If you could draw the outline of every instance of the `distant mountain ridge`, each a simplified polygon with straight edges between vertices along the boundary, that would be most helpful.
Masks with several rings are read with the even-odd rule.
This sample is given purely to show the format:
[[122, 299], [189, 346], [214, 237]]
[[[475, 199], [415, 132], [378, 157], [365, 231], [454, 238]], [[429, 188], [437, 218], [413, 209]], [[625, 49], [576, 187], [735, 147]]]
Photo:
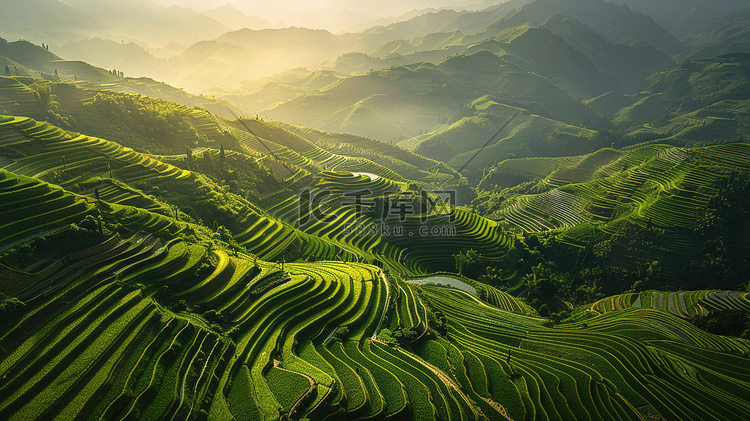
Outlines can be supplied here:
[[560, 12], [564, 12], [574, 17], [582, 23], [592, 28], [613, 42], [646, 43], [670, 55], [674, 55], [684, 50], [685, 46], [670, 33], [658, 25], [648, 16], [633, 12], [627, 7], [621, 7], [599, 0], [534, 0], [516, 9], [502, 20], [487, 28], [485, 32], [496, 33], [508, 28], [528, 23], [538, 25], [543, 23], [547, 18]]
[[142, 0], [123, 2], [107, 0], [67, 0], [63, 2], [56, 0], [35, 0], [25, 1], [12, 0], [4, 4], [0, 22], [3, 27], [3, 35], [14, 38], [26, 38], [36, 42], [42, 42], [60, 45], [72, 40], [77, 40], [97, 36], [117, 40], [137, 41], [155, 46], [161, 46], [171, 42], [190, 42], [217, 37], [230, 30], [214, 19], [189, 9], [174, 6], [166, 8], [154, 4], [148, 0]]
[[626, 5], [634, 11], [649, 15], [659, 24], [674, 34], [679, 37], [685, 37], [696, 31], [704, 30], [707, 26], [735, 13], [748, 5], [747, 1], [743, 0], [612, 0], [608, 2], [620, 5]]
[[[55, 60], [64, 71], [63, 57], [86, 61], [87, 56], [96, 56], [100, 67], [126, 72], [126, 76], [146, 75], [175, 84], [192, 92], [208, 93], [233, 100], [252, 113], [330, 131], [346, 131], [403, 145], [411, 149], [431, 138], [423, 147], [440, 157], [458, 149], [441, 147], [441, 140], [454, 139], [461, 130], [484, 130], [494, 123], [491, 111], [472, 108], [480, 104], [494, 110], [482, 97], [561, 124], [596, 130], [635, 124], [650, 116], [645, 110], [663, 103], [662, 92], [639, 95], [650, 86], [645, 83], [650, 76], [673, 67], [673, 52], [679, 60], [744, 48], [746, 35], [742, 13], [703, 44], [690, 48], [646, 15], [626, 4], [618, 5], [599, 0], [513, 0], [475, 11], [435, 10], [399, 22], [356, 33], [339, 34], [307, 28], [255, 29], [243, 28], [183, 46], [172, 44], [168, 48], [176, 52], [167, 58], [148, 53], [152, 46], [104, 37], [76, 40], [51, 50], [59, 55], [36, 64], [49, 74], [56, 69], [47, 63]], [[209, 31], [222, 23], [184, 8], [156, 6], [149, 0], [120, 4], [114, 1], [71, 0], [65, 2], [87, 12], [81, 16], [98, 16], [114, 11], [138, 11], [120, 24], [140, 19], [149, 25], [171, 15], [175, 22], [210, 19]], [[227, 6], [213, 11], [226, 17], [239, 9]], [[77, 10], [53, 0], [34, 0], [54, 3], [68, 12]], [[295, 69], [274, 78], [279, 69]], [[239, 25], [247, 16], [237, 14]]]
[[[55, 9], [69, 15], [76, 32], [61, 36], [67, 25], [63, 22], [51, 22], [45, 27], [50, 39], [61, 44], [52, 46], [61, 56], [123, 71], [130, 75], [155, 77], [195, 92], [204, 92], [216, 86], [234, 87], [244, 80], [264, 78], [287, 69], [301, 67], [316, 69], [347, 53], [370, 53], [379, 59], [350, 63], [336, 70], [374, 69], [426, 61], [436, 64], [464, 48], [496, 36], [505, 30], [526, 24], [546, 26], [585, 54], [589, 60], [620, 83], [627, 92], [637, 89], [642, 78], [665, 65], [666, 58], [650, 48], [664, 52], [668, 56], [684, 50], [684, 45], [645, 15], [599, 0], [511, 0], [475, 11], [436, 10], [411, 16], [407, 20], [369, 29], [360, 33], [334, 34], [328, 31], [299, 28], [269, 29], [270, 22], [249, 17], [230, 5], [199, 13], [187, 8], [158, 6], [150, 0], [140, 0], [125, 4], [110, 0], [34, 0], [42, 10]], [[582, 25], [546, 21], [559, 13], [566, 13]], [[35, 28], [35, 19], [27, 15], [16, 24], [16, 28]], [[601, 84], [601, 77], [595, 76], [590, 84]], [[43, 42], [47, 36], [36, 34], [34, 39]], [[618, 46], [604, 48], [605, 42]], [[163, 51], [155, 51], [169, 44]], [[601, 37], [603, 41], [589, 39]]]
[[[419, 61], [353, 74], [295, 68], [276, 76], [219, 89], [234, 98], [263, 102], [265, 111], [289, 116], [288, 122], [273, 121], [212, 97], [196, 96], [153, 80], [132, 78], [85, 63], [62, 60], [54, 50], [26, 41], [0, 43], [0, 158], [0, 418], [45, 421], [49, 419], [438, 420], [743, 420], [750, 411], [750, 258], [750, 53], [683, 61], [651, 75], [637, 93], [628, 93], [654, 56], [657, 65], [670, 58], [652, 46], [612, 41], [559, 10], [537, 25], [527, 22], [472, 39], [459, 30], [393, 43], [381, 58], [349, 52], [349, 61], [432, 58], [437, 62]], [[299, 28], [240, 32], [193, 44], [169, 64], [194, 86], [229, 80], [283, 56], [289, 40], [311, 55], [294, 58], [311, 60], [359, 39]], [[113, 51], [107, 60], [148, 59], [136, 44], [99, 39], [88, 44]], [[633, 59], [632, 81], [614, 70]], [[319, 129], [374, 133], [379, 139]], [[317, 130], [297, 123], [313, 120]]]
[[672, 59], [665, 53], [651, 46], [634, 46], [623, 43], [615, 44], [603, 38], [594, 31], [571, 16], [561, 12], [550, 17], [542, 23], [541, 27], [548, 29], [565, 40], [572, 46], [583, 52], [587, 56], [598, 66], [621, 84], [626, 92], [632, 92], [642, 88], [643, 82], [646, 78], [657, 71], [670, 67], [673, 63]]
[[235, 30], [244, 28], [255, 29], [265, 29], [275, 27], [272, 23], [266, 19], [261, 18], [254, 16], [248, 16], [243, 12], [230, 4], [226, 4], [220, 7], [203, 12], [203, 14], [216, 20], [228, 28]]

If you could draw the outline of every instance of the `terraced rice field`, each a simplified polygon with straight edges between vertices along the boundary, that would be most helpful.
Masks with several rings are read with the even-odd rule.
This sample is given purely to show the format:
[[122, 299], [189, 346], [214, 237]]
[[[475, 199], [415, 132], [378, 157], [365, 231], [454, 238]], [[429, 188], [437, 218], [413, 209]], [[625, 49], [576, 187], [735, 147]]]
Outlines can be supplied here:
[[624, 267], [631, 261], [661, 260], [666, 262], [662, 276], [664, 282], [656, 287], [679, 284], [684, 261], [694, 258], [703, 246], [695, 231], [700, 218], [714, 196], [718, 194], [735, 172], [747, 172], [750, 167], [750, 144], [733, 143], [722, 145], [691, 149], [678, 148], [664, 145], [651, 145], [628, 151], [603, 150], [583, 158], [578, 164], [555, 171], [538, 183], [546, 192], [509, 197], [490, 218], [526, 233], [551, 233], [560, 242], [586, 249], [597, 231], [611, 236], [629, 225], [658, 232], [660, 250], [657, 256], [637, 251], [620, 250], [618, 255], [608, 260], [608, 265]]
[[451, 179], [453, 175], [449, 169], [438, 162], [412, 153], [404, 149], [377, 140], [346, 134], [325, 132], [305, 127], [298, 127], [283, 123], [274, 123], [333, 154], [347, 156], [349, 160], [336, 167], [326, 167], [331, 170], [371, 172], [399, 181], [409, 180], [426, 183], [427, 185], [438, 186]]
[[[334, 153], [322, 148], [302, 137], [283, 128], [264, 123], [258, 120], [245, 120], [232, 124], [224, 121], [223, 125], [227, 131], [240, 140], [241, 144], [247, 151], [271, 155], [287, 165], [315, 172], [322, 171], [354, 171], [371, 173], [397, 181], [406, 181], [407, 178], [390, 168], [377, 163], [365, 157], [351, 157]], [[290, 173], [289, 168], [285, 172]]]
[[[113, 142], [82, 135], [75, 135], [45, 123], [40, 123], [28, 118], [8, 118], [0, 127], [0, 166], [15, 173], [55, 183], [64, 188], [78, 191], [94, 199], [98, 193], [99, 199], [115, 204], [133, 206], [172, 215], [172, 209], [131, 187], [137, 185], [158, 185], [200, 191], [203, 182], [198, 175], [136, 152], [129, 148], [124, 148]], [[240, 244], [262, 258], [271, 259], [278, 256], [295, 241], [303, 241], [307, 252], [321, 259], [332, 258], [341, 253], [339, 247], [297, 231], [289, 226], [260, 214], [260, 210], [249, 204], [235, 236]]]
[[[58, 260], [26, 271], [3, 267], [1, 290], [27, 305], [0, 334], [2, 346], [0, 415], [4, 419], [90, 418], [187, 419], [197, 418], [276, 419], [283, 414], [295, 419], [348, 419], [400, 417], [411, 419], [634, 419], [653, 412], [667, 419], [737, 419], [750, 408], [739, 397], [748, 392], [750, 376], [744, 358], [729, 353], [750, 353], [748, 342], [709, 335], [665, 312], [632, 308], [606, 314], [554, 329], [542, 327], [542, 319], [526, 316], [513, 299], [487, 287], [488, 305], [464, 291], [390, 281], [376, 266], [344, 262], [273, 263], [184, 241], [179, 235], [188, 225], [129, 206], [91, 202], [81, 213], [49, 214], [41, 204], [28, 208], [26, 218], [47, 222], [28, 234], [35, 238], [45, 226], [66, 228], [97, 208], [107, 220], [117, 220], [127, 230], [102, 236], [97, 244], [65, 254]], [[22, 204], [81, 198], [54, 186], [1, 169], [0, 187], [10, 210]], [[385, 328], [414, 331], [413, 348], [389, 346], [380, 335]], [[446, 317], [448, 336], [432, 334], [428, 307]], [[707, 293], [705, 299], [728, 300], [735, 295]], [[5, 226], [12, 240], [25, 233]], [[714, 397], [711, 401], [697, 399], [707, 393]]]
[[[642, 309], [629, 309], [605, 314], [579, 323], [552, 328], [542, 327], [540, 320], [511, 314], [482, 303], [463, 292], [425, 287], [425, 294], [433, 307], [446, 315], [449, 326], [448, 340], [438, 341], [449, 357], [441, 362], [450, 368], [481, 408], [487, 408], [500, 401], [511, 419], [638, 419], [654, 414], [669, 419], [742, 419], [745, 401], [735, 400], [747, 392], [745, 358], [724, 354], [730, 352], [746, 353], [749, 345], [744, 341], [710, 335], [667, 313]], [[439, 354], [427, 359], [437, 364], [442, 358]], [[701, 396], [712, 396], [709, 402]], [[718, 396], [716, 390], [726, 391]]]
[[[485, 259], [500, 259], [512, 244], [512, 238], [503, 233], [496, 223], [473, 214], [451, 207], [449, 213], [424, 215], [418, 197], [401, 194], [403, 186], [384, 177], [374, 178], [345, 172], [321, 172], [309, 189], [309, 193], [306, 197], [310, 204], [299, 196], [292, 197], [270, 209], [270, 213], [282, 221], [299, 228], [306, 233], [327, 239], [347, 250], [363, 252], [368, 259], [377, 259], [404, 273], [418, 275], [443, 270], [455, 270], [453, 255], [457, 250], [477, 249]], [[429, 251], [418, 246], [428, 237], [431, 245]], [[379, 199], [382, 209], [375, 209], [375, 203]]]
[[704, 316], [715, 310], [737, 310], [750, 311], [750, 294], [736, 291], [709, 291], [668, 292], [652, 291], [619, 295], [599, 300], [584, 310], [602, 313], [629, 308], [647, 308], [665, 311], [680, 317], [688, 319], [694, 316]]
[[31, 178], [18, 176], [0, 168], [0, 213], [2, 220], [0, 227], [0, 242], [4, 249], [37, 233], [55, 229], [60, 226], [83, 217], [93, 211], [93, 207], [85, 198], [66, 194], [61, 188], [43, 183]]
[[[48, 269], [30, 273], [6, 268], [2, 291], [26, 302], [29, 308], [1, 338], [6, 354], [0, 366], [4, 381], [0, 412], [4, 419], [43, 419], [48, 416], [85, 417], [191, 418], [200, 414], [229, 414], [238, 419], [278, 418], [280, 411], [300, 415], [334, 412], [359, 416], [404, 413], [414, 407], [420, 417], [469, 417], [474, 413], [467, 397], [449, 393], [446, 381], [418, 358], [389, 348], [374, 339], [392, 296], [386, 278], [373, 266], [332, 262], [280, 265], [206, 249], [177, 238], [166, 241], [139, 230], [126, 235], [114, 234], [91, 247], [63, 256], [65, 270]], [[407, 285], [393, 285], [400, 290], [396, 313], [406, 328], [426, 329], [425, 309]], [[25, 178], [2, 171], [2, 185], [12, 192]], [[203, 308], [222, 315], [221, 323], [201, 312]], [[332, 340], [334, 333], [343, 328], [348, 332]], [[212, 270], [198, 270], [207, 262]], [[429, 403], [437, 399], [443, 403], [435, 407]], [[389, 399], [401, 390], [400, 400]], [[116, 209], [113, 216], [127, 218]]]
[[611, 221], [617, 207], [626, 207], [630, 210], [625, 216], [632, 222], [645, 226], [650, 221], [655, 226], [666, 228], [691, 228], [695, 226], [696, 210], [706, 206], [711, 196], [710, 190], [716, 188], [723, 175], [716, 172], [716, 168], [745, 169], [750, 165], [750, 146], [742, 144], [732, 144], [713, 147], [689, 150], [665, 146], [648, 146], [627, 153], [603, 150], [587, 157], [575, 167], [553, 172], [544, 182], [557, 187], [545, 193], [520, 197], [511, 201], [506, 207], [497, 213], [496, 217], [522, 229], [527, 232], [535, 232], [559, 228], [566, 228], [586, 222], [605, 224]]
[[20, 81], [16, 78], [4, 77], [0, 77], [0, 91], [2, 94], [0, 101], [0, 114], [12, 115], [35, 116], [43, 114], [39, 102], [31, 89], [25, 84]]
[[25, 152], [21, 158], [16, 151], [14, 162], [5, 166], [7, 170], [32, 177], [54, 179], [51, 174], [56, 172], [77, 173], [77, 177], [67, 176], [62, 186], [70, 186], [82, 180], [83, 175], [94, 174], [104, 174], [110, 169], [122, 174], [124, 181], [130, 184], [149, 181], [159, 177], [187, 178], [190, 174], [186, 171], [158, 161], [108, 141], [81, 135], [76, 136], [47, 123], [42, 123], [29, 119], [16, 119], [0, 126], [0, 135], [6, 138], [21, 139], [30, 139], [22, 145], [15, 144], [15, 148]]
[[[511, 238], [503, 234], [495, 223], [466, 212], [454, 209], [450, 215], [431, 216], [427, 225], [423, 224], [421, 210], [415, 201], [404, 222], [400, 216], [383, 219], [377, 216], [357, 218], [363, 209], [345, 205], [331, 210], [334, 223], [318, 221], [308, 226], [299, 227], [299, 198], [293, 196], [270, 210], [271, 219], [249, 204], [234, 235], [239, 244], [264, 259], [274, 259], [300, 240], [306, 252], [312, 252], [317, 259], [333, 258], [379, 260], [403, 273], [418, 274], [454, 269], [453, 255], [456, 249], [478, 249], [486, 259], [500, 259], [511, 243]], [[0, 137], [7, 139], [5, 168], [10, 171], [56, 183], [65, 188], [79, 190], [91, 197], [98, 193], [100, 198], [116, 204], [131, 205], [171, 214], [171, 210], [128, 186], [151, 185], [197, 189], [202, 182], [195, 174], [102, 139], [72, 134], [48, 124], [28, 119], [13, 119], [0, 126]], [[403, 191], [406, 185], [382, 176], [373, 177], [345, 172], [323, 172], [319, 173], [312, 186], [313, 194], [327, 189], [339, 203], [349, 194], [367, 190], [370, 197], [383, 197]], [[435, 243], [430, 253], [412, 246], [423, 237], [430, 237]], [[4, 155], [0, 144], [0, 158]]]
[[[236, 228], [227, 239], [216, 229], [175, 218], [180, 214], [133, 186], [152, 186], [189, 193], [193, 202], [208, 201], [222, 189], [205, 177], [98, 138], [75, 134], [28, 118], [0, 117], [0, 256], [17, 263], [0, 266], [0, 296], [3, 306], [0, 336], [0, 420], [83, 419], [275, 420], [279, 419], [532, 420], [693, 419], [742, 420], [750, 410], [749, 341], [707, 334], [682, 319], [725, 307], [750, 311], [747, 294], [727, 291], [653, 292], [609, 297], [573, 312], [581, 317], [552, 328], [519, 298], [469, 279], [446, 274], [406, 284], [395, 273], [413, 276], [455, 269], [455, 252], [472, 249], [488, 261], [501, 259], [515, 241], [496, 222], [452, 206], [439, 214], [422, 215], [418, 206], [413, 213], [376, 215], [346, 195], [369, 190], [365, 199], [391, 205], [412, 198], [404, 182], [359, 159], [358, 171], [333, 171], [345, 165], [336, 155], [294, 134], [269, 134], [273, 127], [258, 127], [259, 135], [288, 141], [274, 149], [296, 170], [293, 182], [310, 186], [310, 194], [329, 192], [318, 208], [301, 209], [296, 195], [266, 211], [236, 198]], [[519, 198], [516, 207], [538, 218], [519, 216], [519, 222], [537, 230], [606, 221], [613, 192], [628, 196], [642, 209], [626, 217], [635, 223], [649, 217], [659, 227], [667, 223], [658, 216], [680, 203], [701, 204], [707, 187], [720, 178], [711, 172], [712, 162], [746, 171], [750, 150], [737, 144], [688, 152], [657, 147], [633, 151], [614, 161], [611, 154], [574, 163], [594, 181], [561, 184], [541, 195]], [[57, 245], [54, 255], [36, 256], [33, 251], [49, 242]], [[676, 207], [666, 218], [674, 225], [689, 226]], [[193, 116], [207, 133], [215, 129], [199, 109]], [[89, 243], [53, 242], [71, 235], [83, 235]], [[294, 262], [284, 262], [287, 251], [296, 248], [301, 257]], [[320, 209], [330, 220], [303, 218]], [[648, 189], [671, 192], [652, 199]], [[252, 150], [256, 137], [240, 138]], [[638, 167], [614, 172], [623, 162]], [[392, 233], [369, 231], [373, 224]], [[639, 171], [658, 175], [646, 180]]]

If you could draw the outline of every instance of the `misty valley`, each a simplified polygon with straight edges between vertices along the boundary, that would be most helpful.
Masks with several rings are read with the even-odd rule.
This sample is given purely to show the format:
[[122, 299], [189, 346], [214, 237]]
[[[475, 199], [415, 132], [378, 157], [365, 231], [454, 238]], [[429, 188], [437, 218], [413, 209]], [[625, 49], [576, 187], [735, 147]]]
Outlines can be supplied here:
[[746, 0], [496, 0], [263, 2], [255, 0], [0, 0], [0, 420], [746, 420], [750, 409], [750, 7]]

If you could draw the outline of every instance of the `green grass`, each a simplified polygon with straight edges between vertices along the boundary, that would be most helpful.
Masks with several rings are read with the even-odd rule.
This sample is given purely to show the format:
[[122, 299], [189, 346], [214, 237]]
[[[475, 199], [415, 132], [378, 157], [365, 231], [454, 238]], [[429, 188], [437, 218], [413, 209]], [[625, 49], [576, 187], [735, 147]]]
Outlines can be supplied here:
[[[584, 247], [595, 227], [611, 234], [627, 223], [662, 230], [674, 263], [698, 250], [693, 237], [682, 235], [697, 226], [693, 210], [703, 208], [732, 171], [748, 171], [750, 150], [744, 143], [693, 149], [651, 144], [629, 150], [604, 149], [579, 157], [506, 160], [485, 177], [484, 190], [519, 181], [537, 181], [528, 191], [514, 190], [488, 218], [455, 206], [422, 222], [419, 211], [405, 218], [358, 215], [354, 205], [341, 203], [347, 194], [369, 188], [375, 200], [396, 192], [406, 198], [413, 181], [437, 186], [457, 173], [438, 162], [372, 139], [251, 120], [245, 121], [265, 145], [240, 124], [215, 117], [208, 112], [126, 95], [110, 96], [175, 111], [200, 139], [234, 139], [246, 153], [230, 151], [232, 170], [262, 162], [276, 177], [274, 188], [246, 190], [250, 183], [212, 166], [221, 154], [214, 148], [194, 159], [200, 163], [190, 171], [183, 155], [147, 155], [100, 138], [71, 132], [27, 118], [0, 116], [0, 245], [25, 265], [0, 267], [0, 296], [4, 308], [0, 324], [0, 419], [277, 419], [293, 410], [293, 419], [639, 419], [646, 410], [663, 419], [742, 419], [750, 410], [749, 342], [705, 333], [684, 319], [722, 309], [750, 310], [747, 294], [732, 291], [648, 292], [609, 297], [572, 311], [572, 318], [553, 327], [520, 299], [471, 279], [452, 275], [457, 251], [474, 249], [484, 262], [500, 262], [518, 241], [505, 227], [531, 232], [553, 230], [562, 243]], [[398, 121], [414, 111], [456, 108], [433, 76], [462, 78], [479, 66], [499, 67], [507, 73], [502, 79], [488, 73], [473, 81], [514, 97], [560, 100], [556, 116], [575, 112], [565, 94], [498, 56], [479, 55], [452, 58], [437, 67], [427, 64], [371, 74], [303, 98], [322, 104], [348, 88], [398, 88], [403, 108], [382, 110], [381, 117], [399, 112]], [[512, 126], [488, 156], [542, 147], [561, 148], [566, 140], [588, 149], [595, 132], [527, 113]], [[485, 97], [472, 104], [486, 117], [462, 120], [442, 133], [444, 140], [490, 133], [515, 109]], [[294, 189], [331, 190], [333, 199], [322, 206], [335, 220], [301, 224]], [[341, 128], [360, 124], [395, 134], [396, 127], [365, 117], [367, 107], [391, 104], [380, 92], [346, 108]], [[35, 105], [22, 81], [0, 80], [1, 109], [10, 97], [30, 114]], [[705, 120], [729, 133], [719, 109], [703, 109], [688, 118]], [[364, 230], [372, 223], [404, 228], [406, 236], [371, 235]], [[651, 104], [647, 100], [619, 113], [621, 119], [639, 119]], [[418, 286], [385, 277], [391, 272], [411, 276], [434, 274]], [[72, 247], [60, 240], [72, 232], [83, 232], [91, 242]], [[416, 337], [389, 345], [383, 327], [395, 334], [416, 332]], [[61, 251], [47, 255], [33, 248], [45, 242]], [[61, 102], [86, 101], [71, 90]], [[417, 234], [424, 228], [451, 229], [427, 236]], [[697, 124], [684, 129], [693, 136], [704, 136]], [[249, 181], [267, 183], [259, 169]], [[501, 277], [510, 281], [518, 274], [509, 268]], [[459, 152], [469, 154], [477, 147], [468, 143]], [[445, 322], [447, 336], [431, 324]], [[407, 139], [412, 125], [397, 135]], [[363, 262], [382, 263], [386, 271]], [[17, 309], [10, 297], [25, 303]], [[267, 201], [255, 200], [263, 190]]]
[[294, 404], [309, 390], [310, 384], [307, 378], [296, 373], [273, 367], [266, 375], [266, 379], [277, 400], [287, 412], [291, 409]]
[[[522, 398], [523, 406], [508, 406], [511, 416], [521, 418], [530, 414], [547, 417], [557, 414], [563, 417], [606, 419], [616, 416], [631, 418], [635, 409], [647, 402], [667, 418], [686, 413], [729, 419], [739, 416], [734, 412], [721, 414], [715, 402], [700, 404], [697, 398], [706, 385], [683, 373], [689, 367], [680, 364], [692, 351], [677, 351], [671, 344], [682, 343], [711, 352], [735, 350], [745, 353], [746, 345], [736, 341], [708, 335], [666, 313], [634, 309], [617, 311], [581, 322], [552, 329], [544, 328], [532, 319], [501, 312], [482, 305], [473, 305], [464, 293], [425, 287], [430, 303], [448, 316], [451, 334], [451, 341], [465, 356], [469, 381], [482, 391], [486, 388], [498, 401], [511, 404], [513, 393]], [[722, 370], [712, 362], [696, 363], [688, 370]], [[709, 387], [732, 389], [736, 383], [726, 384], [718, 380]], [[691, 383], [691, 388], [664, 388], [667, 383], [673, 385]], [[493, 359], [505, 374], [493, 373]], [[669, 361], [667, 368], [656, 361]], [[673, 379], [669, 381], [656, 381], [657, 378]], [[511, 381], [503, 387], [504, 377]], [[731, 397], [724, 404], [735, 403]], [[685, 334], [674, 335], [675, 330]]]
[[[743, 173], [750, 165], [748, 144], [731, 143], [722, 145], [694, 148], [681, 148], [657, 144], [638, 147], [628, 151], [607, 149], [556, 164], [557, 169], [542, 177], [537, 176], [531, 183], [497, 192], [485, 191], [477, 202], [487, 217], [519, 233], [543, 233], [561, 243], [582, 249], [606, 239], [615, 240], [614, 236], [628, 227], [650, 231], [658, 240], [651, 246], [620, 247], [607, 251], [594, 250], [596, 255], [609, 254], [602, 266], [633, 268], [633, 261], [658, 261], [662, 263], [659, 283], [649, 286], [657, 289], [680, 284], [685, 261], [696, 260], [704, 245], [696, 230], [705, 211], [735, 173]], [[492, 185], [511, 171], [504, 169], [506, 165], [535, 165], [534, 161], [527, 160], [519, 162], [508, 161], [487, 176], [482, 185]]]
[[[189, 417], [199, 413], [230, 414], [238, 419], [274, 419], [298, 402], [294, 416], [336, 414], [351, 418], [392, 416], [425, 419], [474, 419], [478, 407], [489, 419], [518, 418], [607, 419], [636, 417], [636, 408], [650, 406], [665, 419], [691, 416], [736, 420], [748, 407], [739, 397], [747, 391], [750, 374], [744, 367], [750, 349], [744, 341], [707, 334], [669, 313], [683, 309], [682, 302], [721, 308], [748, 308], [744, 295], [719, 292], [649, 295], [648, 303], [667, 311], [646, 310], [644, 293], [641, 308], [625, 308], [633, 297], [614, 297], [589, 306], [603, 314], [549, 328], [513, 297], [470, 280], [461, 280], [468, 286], [482, 289], [488, 304], [459, 289], [422, 285], [420, 295], [410, 285], [392, 281], [387, 287], [376, 267], [342, 262], [288, 263], [282, 265], [206, 247], [176, 236], [188, 226], [143, 209], [108, 204], [107, 220], [118, 221], [124, 232], [102, 236], [98, 245], [65, 255], [65, 270], [9, 277], [25, 283], [9, 284], [28, 307], [0, 335], [4, 356], [0, 368], [7, 396], [0, 405], [3, 418], [43, 418], [50, 414], [156, 419]], [[428, 309], [446, 316], [449, 335], [443, 338], [430, 337], [403, 348], [392, 348], [371, 338], [385, 313], [397, 328], [426, 330]], [[13, 204], [55, 201], [71, 194], [3, 170], [0, 185]], [[468, 238], [492, 238], [496, 225], [461, 211], [457, 223]], [[327, 180], [342, 191], [351, 176], [335, 172]], [[698, 398], [703, 394], [713, 396], [711, 403]], [[355, 177], [355, 185], [373, 181]], [[44, 216], [47, 208], [30, 206]], [[315, 392], [306, 396], [312, 380]]]
[[603, 313], [630, 308], [649, 308], [664, 311], [686, 319], [696, 316], [704, 316], [713, 311], [734, 309], [739, 310], [750, 310], [750, 302], [746, 293], [727, 291], [691, 291], [675, 292], [647, 291], [645, 292], [619, 295], [605, 298], [585, 307], [578, 309], [580, 313], [592, 312]]

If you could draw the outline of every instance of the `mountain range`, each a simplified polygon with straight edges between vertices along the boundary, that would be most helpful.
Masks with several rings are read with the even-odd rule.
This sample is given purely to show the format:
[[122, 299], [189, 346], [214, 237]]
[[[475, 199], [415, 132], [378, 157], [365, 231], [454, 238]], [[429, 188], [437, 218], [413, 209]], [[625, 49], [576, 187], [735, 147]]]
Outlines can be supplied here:
[[[750, 133], [750, 53], [747, 49], [747, 8], [735, 0], [617, 0], [517, 0], [460, 5], [457, 0], [400, 2], [329, 1], [342, 11], [329, 21], [359, 29], [349, 32], [274, 24], [331, 13], [322, 2], [307, 2], [294, 13], [291, 0], [235, 2], [219, 9], [207, 2], [59, 0], [34, 0], [0, 5], [0, 73], [0, 419], [289, 420], [745, 420], [750, 410]], [[276, 8], [276, 17], [260, 13], [261, 6]]]
[[[424, 61], [435, 64], [474, 45], [501, 36], [503, 32], [522, 25], [532, 25], [550, 30], [570, 45], [560, 47], [578, 49], [595, 65], [621, 85], [624, 92], [633, 92], [641, 88], [645, 77], [668, 64], [667, 57], [696, 58], [748, 50], [745, 36], [747, 21], [743, 18], [742, 2], [728, 0], [717, 3], [694, 0], [690, 7], [675, 7], [668, 1], [651, 2], [623, 1], [611, 3], [600, 0], [512, 0], [483, 8], [472, 5], [479, 10], [419, 9], [401, 16], [403, 20], [344, 34], [300, 28], [281, 28], [267, 20], [248, 16], [233, 5], [197, 12], [188, 8], [158, 5], [148, 0], [129, 2], [78, 0], [34, 0], [35, 15], [24, 14], [29, 2], [9, 1], [1, 20], [7, 40], [22, 38], [38, 43], [49, 43], [57, 54], [69, 60], [81, 60], [109, 69], [116, 69], [132, 76], [148, 76], [196, 92], [209, 92], [213, 88], [231, 89], [244, 81], [265, 78], [289, 69], [303, 67], [313, 70], [323, 67], [349, 74]], [[665, 12], [672, 9], [685, 11], [670, 15]]]

